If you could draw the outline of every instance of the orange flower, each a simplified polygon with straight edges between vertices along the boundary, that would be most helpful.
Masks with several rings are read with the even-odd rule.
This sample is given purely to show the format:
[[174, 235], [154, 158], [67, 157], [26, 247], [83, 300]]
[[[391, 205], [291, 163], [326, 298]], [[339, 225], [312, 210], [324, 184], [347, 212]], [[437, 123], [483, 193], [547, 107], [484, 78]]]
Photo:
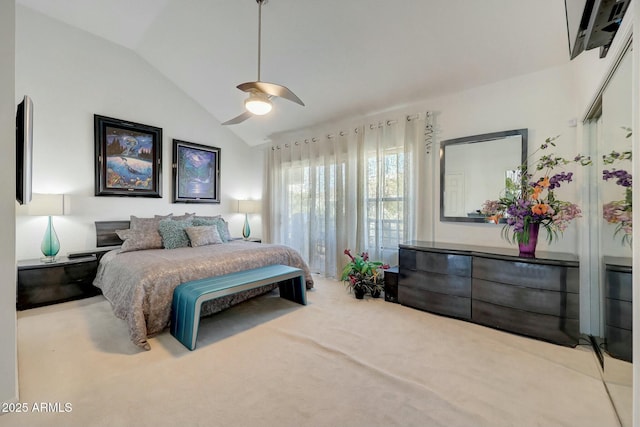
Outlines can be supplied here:
[[544, 203], [539, 203], [531, 207], [532, 213], [538, 215], [542, 215], [546, 214], [550, 206]]
[[543, 190], [543, 188], [538, 186], [536, 186], [535, 188], [534, 186], [532, 197], [533, 200], [538, 200], [539, 196], [539, 195]]
[[496, 214], [488, 217], [488, 222], [491, 223], [498, 224], [500, 219], [502, 218], [502, 215], [500, 214]]
[[547, 176], [543, 178], [542, 178], [538, 181], [537, 186], [548, 188], [550, 185], [550, 181], [548, 176]]
[[533, 190], [532, 199], [534, 200], [538, 200], [540, 194], [544, 189], [549, 187], [550, 185], [549, 178], [547, 177], [543, 177], [545, 178], [540, 178], [540, 179], [536, 184]]

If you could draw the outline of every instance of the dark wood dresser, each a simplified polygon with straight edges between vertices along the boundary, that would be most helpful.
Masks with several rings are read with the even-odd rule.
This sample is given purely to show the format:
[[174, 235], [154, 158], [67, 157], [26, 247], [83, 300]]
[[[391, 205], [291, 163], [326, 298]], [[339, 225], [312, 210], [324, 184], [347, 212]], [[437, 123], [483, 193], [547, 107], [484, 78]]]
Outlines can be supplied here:
[[413, 241], [400, 245], [398, 289], [398, 302], [404, 305], [435, 313], [449, 316], [567, 346], [577, 346], [579, 335], [579, 265], [576, 255], [556, 253], [541, 253], [535, 258], [521, 258], [517, 256], [517, 249], [490, 248], [466, 245]]
[[605, 335], [606, 351], [613, 357], [630, 362], [632, 361], [632, 258], [604, 257], [605, 271]]

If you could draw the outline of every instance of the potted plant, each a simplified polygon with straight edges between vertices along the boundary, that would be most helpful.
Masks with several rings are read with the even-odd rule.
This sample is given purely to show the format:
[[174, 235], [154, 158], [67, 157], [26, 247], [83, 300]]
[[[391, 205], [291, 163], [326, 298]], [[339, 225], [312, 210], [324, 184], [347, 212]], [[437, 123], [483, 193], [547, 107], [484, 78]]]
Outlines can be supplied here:
[[360, 255], [352, 255], [350, 249], [345, 249], [344, 254], [348, 256], [350, 260], [344, 268], [342, 272], [341, 279], [355, 295], [357, 299], [362, 299], [368, 291], [374, 298], [379, 297], [384, 287], [384, 276], [382, 270], [390, 267], [378, 261], [373, 261], [369, 260], [368, 252], [364, 252]]

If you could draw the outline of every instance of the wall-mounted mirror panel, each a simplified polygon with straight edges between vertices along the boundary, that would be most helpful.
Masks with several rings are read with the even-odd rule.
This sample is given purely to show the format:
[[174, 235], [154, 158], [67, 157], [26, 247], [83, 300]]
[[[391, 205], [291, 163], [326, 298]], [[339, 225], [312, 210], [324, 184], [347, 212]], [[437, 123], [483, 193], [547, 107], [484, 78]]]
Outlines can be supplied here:
[[[446, 140], [441, 143], [440, 156], [440, 220], [458, 222], [486, 222], [485, 216], [480, 214], [481, 205], [487, 200], [495, 200], [504, 194], [505, 190], [513, 179], [515, 170], [527, 161], [527, 129], [518, 129]], [[478, 160], [487, 158], [491, 159], [491, 165]]]
[[631, 426], [632, 390], [632, 260], [631, 237], [631, 164], [632, 147], [630, 139], [632, 115], [632, 59], [630, 49], [624, 53], [602, 92], [599, 114], [595, 114], [591, 122], [595, 121], [596, 155], [598, 162], [598, 174], [596, 178], [598, 223], [597, 239], [591, 239], [598, 242], [598, 260], [600, 271], [600, 306], [603, 310], [604, 357], [603, 362], [604, 380], [613, 403], [623, 426]]

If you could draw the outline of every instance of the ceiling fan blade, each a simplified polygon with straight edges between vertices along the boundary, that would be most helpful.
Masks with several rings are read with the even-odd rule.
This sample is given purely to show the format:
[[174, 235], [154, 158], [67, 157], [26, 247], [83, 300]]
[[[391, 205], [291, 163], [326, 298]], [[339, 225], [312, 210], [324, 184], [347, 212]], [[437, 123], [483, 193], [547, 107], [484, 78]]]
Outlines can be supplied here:
[[253, 116], [253, 114], [248, 111], [246, 111], [236, 117], [229, 120], [221, 124], [224, 125], [232, 125], [241, 123]]
[[281, 85], [260, 81], [253, 82], [249, 82], [243, 83], [237, 86], [237, 88], [243, 91], [248, 92], [252, 90], [257, 90], [272, 96], [280, 97], [292, 101], [302, 106], [306, 106], [305, 105], [300, 98], [296, 96], [293, 92], [286, 87]]

